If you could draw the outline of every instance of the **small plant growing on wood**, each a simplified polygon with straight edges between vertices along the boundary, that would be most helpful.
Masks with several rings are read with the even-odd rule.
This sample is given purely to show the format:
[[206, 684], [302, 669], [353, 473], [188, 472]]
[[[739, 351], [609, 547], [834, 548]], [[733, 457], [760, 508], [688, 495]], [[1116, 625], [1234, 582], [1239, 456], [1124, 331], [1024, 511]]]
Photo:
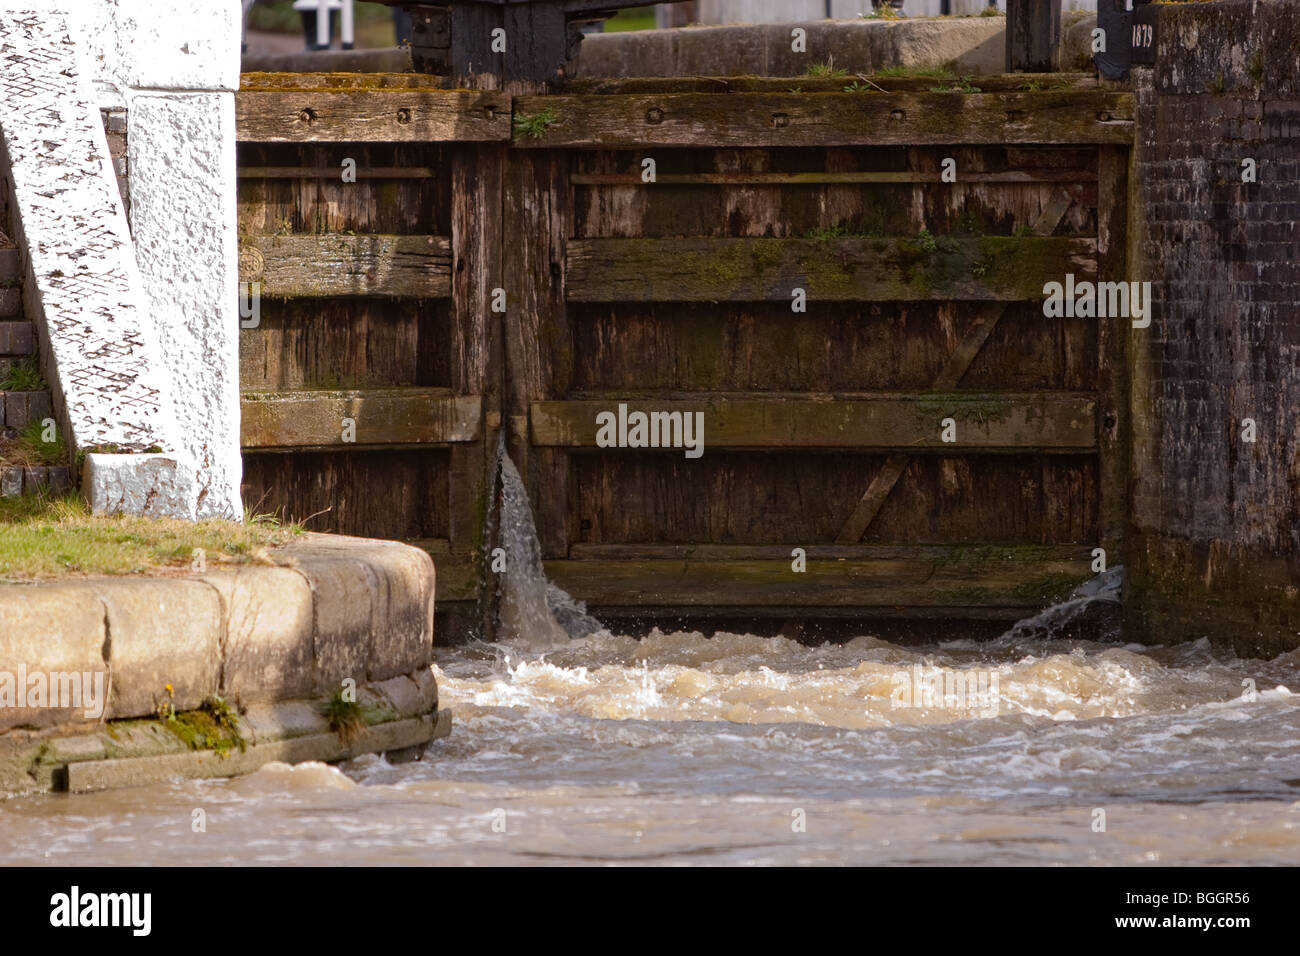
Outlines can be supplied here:
[[984, 17], [990, 17], [1005, 16], [1005, 14], [998, 8], [994, 5], [991, 4], [983, 9], [979, 16]]
[[553, 108], [549, 107], [536, 114], [520, 114], [514, 117], [513, 124], [516, 131], [522, 136], [535, 139], [539, 139], [543, 137], [548, 129], [558, 121], [558, 116]]
[[970, 93], [980, 93], [982, 88], [972, 85], [968, 76], [964, 76], [957, 79], [951, 83], [943, 86], [932, 87], [929, 91], [938, 93], [947, 92]]
[[10, 391], [19, 392], [44, 390], [47, 386], [35, 363], [30, 360], [22, 360], [13, 364], [5, 375], [0, 380], [0, 391]]
[[323, 714], [329, 722], [330, 729], [336, 733], [344, 746], [350, 746], [360, 735], [366, 725], [361, 705], [357, 701], [346, 699], [342, 690], [338, 690], [325, 704]]
[[860, 13], [859, 16], [864, 19], [883, 19], [892, 20], [901, 19], [902, 15], [886, 0], [879, 0], [879, 2], [873, 4], [873, 9], [871, 13]]
[[833, 56], [830, 56], [825, 63], [814, 64], [809, 67], [807, 71], [808, 76], [816, 78], [840, 78], [846, 76], [848, 72], [845, 68], [836, 68], [833, 63]]

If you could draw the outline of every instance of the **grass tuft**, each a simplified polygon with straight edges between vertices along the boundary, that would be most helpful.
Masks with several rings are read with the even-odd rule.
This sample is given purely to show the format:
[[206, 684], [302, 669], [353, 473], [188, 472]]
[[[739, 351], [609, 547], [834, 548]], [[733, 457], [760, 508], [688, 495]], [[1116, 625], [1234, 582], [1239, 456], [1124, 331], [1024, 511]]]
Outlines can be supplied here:
[[258, 515], [243, 523], [212, 519], [199, 522], [120, 515], [93, 515], [81, 498], [72, 494], [60, 496], [34, 495], [0, 498], [0, 581], [39, 580], [71, 575], [120, 575], [190, 567], [196, 550], [203, 550], [207, 565], [272, 563], [268, 549], [284, 544], [303, 531], [299, 525], [283, 525], [272, 516]]

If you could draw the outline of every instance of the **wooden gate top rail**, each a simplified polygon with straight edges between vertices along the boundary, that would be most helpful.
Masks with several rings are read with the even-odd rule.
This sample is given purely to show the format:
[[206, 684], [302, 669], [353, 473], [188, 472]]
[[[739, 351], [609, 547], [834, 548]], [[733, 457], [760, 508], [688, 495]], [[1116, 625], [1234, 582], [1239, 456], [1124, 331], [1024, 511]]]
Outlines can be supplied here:
[[657, 94], [680, 93], [782, 93], [845, 92], [845, 87], [856, 83], [859, 89], [866, 84], [877, 92], [933, 92], [964, 81], [984, 93], [1005, 92], [1089, 92], [1103, 89], [1094, 73], [1022, 73], [986, 74], [960, 79], [948, 71], [936, 69], [905, 75], [886, 73], [848, 73], [833, 77], [817, 77], [806, 75], [774, 77], [745, 75], [735, 76], [644, 77], [582, 77], [565, 80], [562, 93], [576, 95]]
[[313, 297], [393, 296], [423, 298], [444, 298], [451, 295], [451, 245], [446, 237], [413, 235], [298, 234], [269, 236], [251, 235], [240, 236], [239, 277], [242, 283], [260, 282], [262, 295], [287, 298]]
[[757, 93], [523, 96], [515, 98], [514, 116], [535, 121], [515, 124], [513, 145], [520, 148], [591, 147], [595, 148], [845, 146], [972, 144], [1132, 144], [1134, 133], [1134, 100], [1129, 93], [1052, 91], [1001, 93]]
[[[241, 445], [246, 449], [331, 448], [344, 451], [349, 448], [413, 444], [431, 445], [477, 441], [481, 436], [481, 396], [455, 396], [446, 388], [405, 387], [331, 391], [317, 390], [246, 392], [241, 395]], [[355, 431], [345, 442], [345, 419], [352, 421]]]
[[496, 92], [418, 89], [360, 89], [341, 91], [292, 89], [288, 90], [242, 90], [236, 94], [237, 139], [242, 142], [456, 142], [509, 140], [511, 132], [511, 105], [509, 97]]
[[[1096, 448], [1096, 398], [1090, 394], [1045, 391], [989, 393], [899, 393], [862, 398], [797, 397], [703, 398], [692, 400], [629, 400], [610, 398], [535, 402], [530, 407], [532, 442], [537, 446], [596, 448], [598, 432], [597, 415], [626, 405], [627, 412], [705, 414], [704, 449], [728, 448], [823, 449], [905, 449], [963, 454], [972, 451], [1033, 451], [1086, 453]], [[956, 442], [942, 441], [943, 421], [948, 417], [956, 422]], [[673, 448], [617, 449], [684, 453], [681, 444]], [[662, 419], [646, 430], [663, 430]]]
[[1096, 276], [1096, 240], [1092, 238], [987, 236], [978, 238], [809, 239], [753, 238], [660, 239], [627, 238], [571, 240], [567, 247], [566, 297], [578, 302], [689, 301], [740, 302], [790, 300], [794, 288], [803, 288], [810, 300], [859, 301], [948, 300], [1013, 301], [1042, 298], [1043, 282], [1072, 273], [1080, 279]]

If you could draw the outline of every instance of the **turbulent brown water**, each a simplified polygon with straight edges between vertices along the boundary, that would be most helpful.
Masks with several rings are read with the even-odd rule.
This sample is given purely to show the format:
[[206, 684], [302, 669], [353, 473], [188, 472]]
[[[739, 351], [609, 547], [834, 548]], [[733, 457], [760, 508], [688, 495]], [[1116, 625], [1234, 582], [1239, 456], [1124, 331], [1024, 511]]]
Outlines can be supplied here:
[[[502, 645], [442, 651], [437, 665], [442, 697], [458, 719], [451, 738], [433, 743], [419, 761], [396, 765], [368, 756], [342, 766], [275, 766], [226, 782], [188, 782], [94, 796], [24, 798], [0, 802], [0, 861], [7, 863], [528, 863], [601, 862], [692, 863], [1300, 863], [1300, 699], [1284, 688], [1300, 686], [1300, 656], [1294, 653], [1267, 663], [1216, 656], [1205, 643], [1157, 649], [1018, 638], [982, 644], [961, 640], [907, 649], [865, 635], [840, 646], [807, 647], [786, 639], [734, 634], [654, 633], [642, 640], [598, 634], [547, 651]], [[898, 706], [902, 678], [915, 664], [998, 675], [996, 709]], [[207, 832], [192, 833], [192, 810], [206, 811]], [[1243, 700], [1244, 679], [1254, 680], [1259, 696]], [[1105, 810], [1105, 833], [1093, 830], [1096, 809]]]
[[[241, 780], [189, 782], [92, 796], [51, 796], [0, 801], [0, 863], [139, 864], [509, 864], [551, 863], [1294, 864], [1300, 862], [1300, 695], [1300, 650], [1265, 663], [1212, 651], [1208, 642], [1153, 648], [1052, 638], [1083, 605], [1070, 602], [993, 642], [954, 638], [927, 646], [901, 646], [866, 634], [839, 645], [808, 646], [783, 638], [730, 633], [654, 632], [642, 639], [586, 630], [593, 622], [563, 594], [549, 588], [550, 623], [528, 624], [541, 606], [537, 594], [502, 595], [520, 608], [510, 640], [438, 651], [437, 674], [442, 700], [457, 715], [452, 737], [431, 744], [419, 760], [396, 765], [372, 755], [342, 765], [272, 766]], [[531, 516], [507, 506], [511, 561], [529, 570], [532, 589], [547, 587], [530, 550]], [[206, 814], [206, 832], [192, 832], [195, 809]]]

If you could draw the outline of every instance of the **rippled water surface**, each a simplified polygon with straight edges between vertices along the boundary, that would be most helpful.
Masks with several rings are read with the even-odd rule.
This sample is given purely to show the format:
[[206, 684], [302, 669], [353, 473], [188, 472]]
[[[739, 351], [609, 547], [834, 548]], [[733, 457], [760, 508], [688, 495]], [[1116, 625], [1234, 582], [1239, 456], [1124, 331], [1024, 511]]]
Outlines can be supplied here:
[[[1016, 636], [985, 643], [963, 640], [907, 648], [868, 636], [819, 648], [748, 634], [654, 633], [640, 640], [601, 633], [540, 648], [533, 641], [441, 650], [436, 665], [443, 705], [456, 711], [452, 737], [433, 743], [418, 761], [396, 764], [366, 756], [342, 767], [274, 765], [241, 780], [187, 782], [93, 796], [51, 796], [0, 801], [0, 861], [8, 863], [266, 863], [341, 864], [638, 862], [655, 863], [1300, 863], [1300, 696], [1300, 651], [1267, 662], [1238, 660], [1198, 644], [1156, 649]], [[924, 700], [924, 675], [964, 679], [987, 696]], [[205, 810], [207, 831], [191, 832], [195, 808]]]

